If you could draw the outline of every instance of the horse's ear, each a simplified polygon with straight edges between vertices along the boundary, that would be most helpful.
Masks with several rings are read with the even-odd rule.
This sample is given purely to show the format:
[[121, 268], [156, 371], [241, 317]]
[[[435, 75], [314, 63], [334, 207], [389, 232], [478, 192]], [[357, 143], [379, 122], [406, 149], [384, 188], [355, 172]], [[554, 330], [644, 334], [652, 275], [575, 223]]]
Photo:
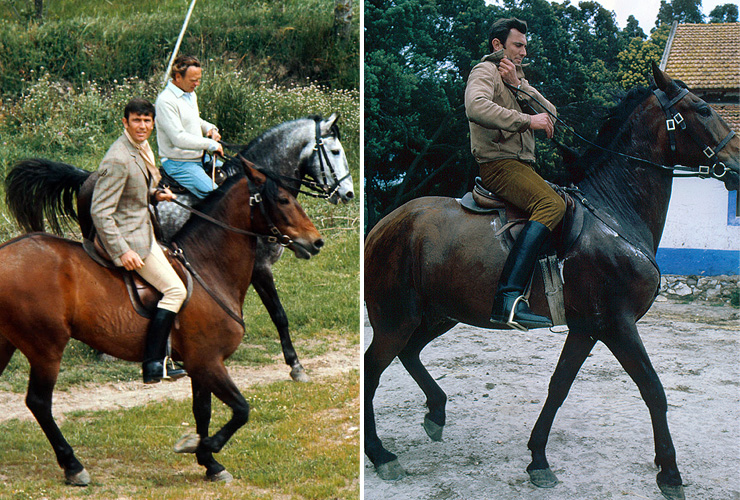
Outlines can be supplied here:
[[258, 184], [264, 183], [266, 179], [266, 176], [256, 168], [256, 165], [243, 157], [239, 155], [245, 174], [249, 179]]
[[340, 115], [336, 112], [333, 112], [327, 119], [322, 120], [321, 127], [322, 131], [322, 135], [326, 135], [331, 131], [333, 127], [335, 127]]
[[651, 63], [654, 82], [659, 89], [665, 92], [667, 92], [670, 87], [674, 85], [673, 81], [667, 74], [660, 70], [654, 60], [652, 60]]

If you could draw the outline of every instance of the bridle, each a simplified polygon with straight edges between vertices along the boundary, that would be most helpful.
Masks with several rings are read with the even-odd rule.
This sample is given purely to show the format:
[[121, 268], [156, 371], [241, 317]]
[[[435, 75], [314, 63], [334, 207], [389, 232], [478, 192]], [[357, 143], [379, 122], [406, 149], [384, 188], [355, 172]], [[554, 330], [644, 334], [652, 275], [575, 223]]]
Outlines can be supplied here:
[[[590, 141], [579, 134], [563, 120], [551, 112], [534, 96], [505, 82], [506, 86], [513, 90], [527, 95], [549, 113], [554, 120], [561, 123], [567, 130], [586, 143], [601, 150], [606, 153], [619, 156], [657, 168], [664, 171], [669, 171], [675, 177], [694, 177], [722, 179], [727, 172], [733, 170], [718, 159], [718, 154], [729, 142], [735, 136], [735, 132], [731, 130], [714, 148], [699, 142], [695, 135], [690, 132], [687, 133], [702, 150], [707, 158], [713, 162], [710, 166], [688, 166], [680, 164], [668, 165], [662, 164], [609, 149]], [[682, 131], [687, 131], [687, 125], [682, 115], [675, 110], [675, 105], [690, 93], [687, 89], [682, 87], [680, 91], [673, 99], [669, 99], [666, 93], [659, 89], [655, 89], [652, 91], [658, 100], [666, 115], [666, 124], [673, 158], [675, 159], [677, 151], [676, 146], [675, 132], [677, 124]], [[611, 141], [613, 142], [620, 136], [624, 129], [623, 126]]]
[[[265, 188], [265, 184], [258, 186], [248, 179], [248, 185], [250, 194], [249, 203], [250, 207], [257, 207], [267, 223], [270, 234], [265, 234], [244, 230], [227, 224], [181, 202], [175, 199], [172, 202], [193, 214], [207, 221], [234, 233], [265, 239], [269, 243], [277, 243], [282, 246], [286, 247], [294, 242], [289, 237], [281, 233], [271, 219], [263, 202], [264, 198], [262, 194]], [[249, 215], [253, 218], [254, 212]]]
[[[317, 198], [328, 199], [333, 197], [339, 189], [341, 183], [350, 176], [349, 170], [342, 178], [338, 178], [335, 168], [330, 159], [322, 138], [320, 125], [321, 119], [315, 119], [315, 143], [311, 157], [318, 156], [319, 164], [320, 179], [316, 179], [313, 181], [307, 180], [301, 177], [293, 177], [284, 175], [280, 175], [281, 178], [297, 183], [301, 186], [306, 187], [309, 191], [303, 190], [299, 187], [298, 192]], [[329, 175], [326, 174], [328, 169]]]
[[687, 124], [680, 112], [673, 107], [689, 93], [688, 89], [682, 88], [674, 98], [670, 100], [665, 92], [659, 89], [654, 89], [653, 92], [666, 115], [666, 126], [668, 134], [672, 157], [675, 158], [677, 153], [676, 140], [676, 128], [688, 133], [689, 137], [693, 140], [712, 164], [708, 166], [688, 167], [677, 165], [668, 168], [672, 170], [681, 170], [690, 172], [681, 174], [674, 173], [674, 177], [696, 177], [721, 179], [730, 169], [723, 162], [719, 161], [718, 154], [736, 134], [732, 130], [713, 148], [697, 139], [696, 135], [687, 130]]

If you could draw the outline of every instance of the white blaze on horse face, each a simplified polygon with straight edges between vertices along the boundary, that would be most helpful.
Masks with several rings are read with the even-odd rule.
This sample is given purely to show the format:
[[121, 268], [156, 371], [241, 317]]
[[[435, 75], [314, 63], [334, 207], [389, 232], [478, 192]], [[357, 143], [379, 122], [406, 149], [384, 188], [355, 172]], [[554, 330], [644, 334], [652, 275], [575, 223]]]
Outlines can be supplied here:
[[325, 173], [329, 179], [332, 179], [331, 184], [335, 183], [337, 180], [341, 180], [336, 193], [330, 200], [332, 203], [336, 203], [340, 198], [345, 203], [354, 197], [353, 186], [353, 181], [349, 171], [348, 162], [342, 145], [338, 138], [331, 136], [323, 139], [324, 144], [336, 178], [336, 180], [333, 179], [331, 172], [327, 172], [328, 166], [324, 165]]

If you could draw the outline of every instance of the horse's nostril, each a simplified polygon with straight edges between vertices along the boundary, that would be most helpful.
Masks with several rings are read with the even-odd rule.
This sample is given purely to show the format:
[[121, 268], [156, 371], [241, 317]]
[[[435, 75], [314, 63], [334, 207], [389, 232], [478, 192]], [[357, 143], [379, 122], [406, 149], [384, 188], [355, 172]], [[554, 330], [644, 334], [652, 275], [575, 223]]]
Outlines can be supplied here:
[[350, 192], [347, 192], [345, 196], [346, 196], [347, 199], [353, 199], [354, 197], [354, 193], [352, 191], [348, 191]]
[[314, 247], [318, 249], [322, 248], [324, 244], [323, 239], [318, 239], [318, 240], [314, 242]]

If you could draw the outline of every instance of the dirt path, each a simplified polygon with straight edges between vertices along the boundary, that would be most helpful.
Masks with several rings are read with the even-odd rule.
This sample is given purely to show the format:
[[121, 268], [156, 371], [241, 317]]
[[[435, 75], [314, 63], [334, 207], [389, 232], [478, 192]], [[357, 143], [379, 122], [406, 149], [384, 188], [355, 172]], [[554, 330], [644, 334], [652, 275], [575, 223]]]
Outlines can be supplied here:
[[[549, 490], [538, 489], [529, 482], [525, 470], [530, 458], [526, 445], [547, 393], [547, 387], [565, 337], [542, 329], [526, 333], [488, 331], [460, 325], [432, 343], [422, 354], [422, 360], [449, 397], [443, 442], [431, 442], [420, 425], [425, 412], [423, 394], [397, 360], [384, 372], [375, 402], [379, 435], [388, 449], [396, 453], [409, 476], [393, 483], [379, 480], [370, 461], [364, 458], [364, 500], [398, 499], [541, 500], [662, 499], [655, 482], [654, 449], [650, 418], [636, 387], [603, 344], [598, 344], [584, 365], [554, 423], [548, 446], [548, 461], [562, 483]], [[668, 418], [688, 499], [727, 500], [740, 498], [740, 325], [738, 309], [666, 302], [656, 303], [637, 326], [665, 389], [669, 405]], [[365, 345], [373, 333], [366, 321]]]
[[[162, 383], [144, 386], [140, 381], [113, 383], [75, 388], [68, 391], [54, 393], [53, 410], [57, 422], [63, 421], [65, 413], [73, 411], [125, 409], [167, 399], [179, 400], [192, 397], [191, 385], [185, 379], [172, 383]], [[359, 366], [359, 349], [355, 347], [346, 347], [314, 358], [302, 359], [302, 363], [310, 377], [317, 381], [355, 369]], [[254, 385], [289, 380], [289, 368], [283, 363], [276, 362], [272, 365], [254, 368], [234, 366], [229, 367], [229, 373], [238, 387], [243, 388]], [[25, 405], [25, 394], [0, 391], [0, 421], [14, 419], [33, 420], [33, 416]]]

